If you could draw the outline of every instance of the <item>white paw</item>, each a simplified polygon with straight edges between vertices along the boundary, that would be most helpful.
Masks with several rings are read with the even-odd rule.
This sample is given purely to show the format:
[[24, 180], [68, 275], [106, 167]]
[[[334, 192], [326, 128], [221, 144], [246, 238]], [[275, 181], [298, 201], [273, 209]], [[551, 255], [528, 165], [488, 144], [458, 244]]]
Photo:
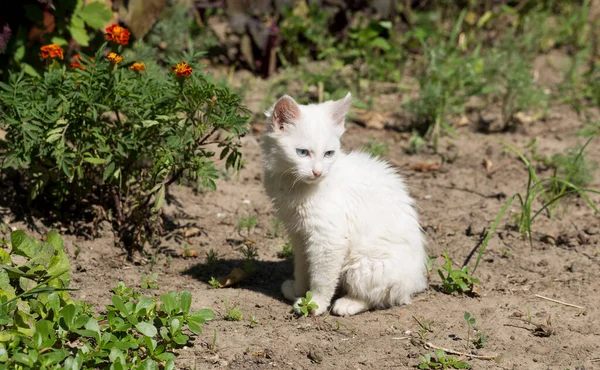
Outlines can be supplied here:
[[[318, 307], [311, 306], [309, 303], [308, 312], [311, 316], [318, 316], [322, 314], [327, 311], [330, 303], [331, 302], [318, 296], [313, 296], [310, 302], [315, 304]], [[294, 312], [298, 315], [304, 315], [302, 308], [303, 304], [302, 301], [303, 297], [297, 299], [293, 306]]]
[[350, 316], [366, 310], [368, 309], [368, 305], [364, 301], [353, 298], [343, 297], [336, 300], [333, 306], [332, 312], [336, 315], [341, 316]]
[[286, 299], [290, 300], [291, 301], [295, 301], [298, 297], [295, 293], [294, 285], [295, 281], [293, 280], [287, 280], [282, 283], [281, 287], [281, 291]]

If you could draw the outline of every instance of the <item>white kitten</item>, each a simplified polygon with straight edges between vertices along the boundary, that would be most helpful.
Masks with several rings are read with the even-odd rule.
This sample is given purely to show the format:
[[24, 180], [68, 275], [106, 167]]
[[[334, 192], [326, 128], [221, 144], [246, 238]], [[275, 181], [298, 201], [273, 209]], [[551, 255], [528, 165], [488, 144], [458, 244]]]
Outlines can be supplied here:
[[318, 308], [312, 314], [318, 315], [327, 311], [339, 283], [345, 295], [334, 303], [332, 312], [338, 315], [352, 315], [371, 308], [381, 308], [410, 303], [411, 295], [426, 289], [426, 257], [423, 238], [416, 211], [403, 181], [387, 163], [360, 152], [344, 153], [340, 150], [340, 138], [344, 131], [345, 116], [352, 103], [350, 93], [344, 99], [309, 105], [299, 105], [289, 96], [284, 96], [267, 112], [268, 124], [262, 142], [265, 158], [265, 188], [274, 205], [278, 216], [286, 226], [293, 247], [295, 260], [295, 280], [284, 281], [281, 288], [285, 298], [298, 302], [309, 289]]

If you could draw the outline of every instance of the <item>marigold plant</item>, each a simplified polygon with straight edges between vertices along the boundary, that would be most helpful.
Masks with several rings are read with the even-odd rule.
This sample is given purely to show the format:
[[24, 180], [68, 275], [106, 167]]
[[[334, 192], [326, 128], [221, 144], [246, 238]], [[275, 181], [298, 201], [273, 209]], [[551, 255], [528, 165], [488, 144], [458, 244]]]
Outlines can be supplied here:
[[[6, 141], [0, 141], [0, 175], [15, 180], [15, 196], [28, 193], [32, 205], [41, 204], [62, 223], [69, 214], [77, 225], [82, 218], [81, 212], [94, 220], [94, 225], [105, 219], [111, 221], [119, 241], [131, 251], [135, 247], [140, 248], [146, 243], [158, 242], [162, 229], [161, 207], [168, 194], [169, 185], [183, 181], [214, 189], [219, 174], [212, 159], [217, 149], [227, 168], [239, 168], [241, 159], [238, 138], [247, 133], [248, 111], [241, 104], [241, 98], [226, 87], [214, 84], [205, 73], [191, 73], [191, 68], [200, 68], [191, 64], [184, 84], [170, 71], [159, 68], [155, 61], [128, 61], [116, 54], [104, 58], [107, 42], [97, 52], [94, 59], [82, 54], [76, 61], [86, 69], [71, 69], [64, 65], [48, 69], [40, 79], [13, 72], [8, 84], [0, 83], [0, 129], [6, 131]], [[185, 61], [199, 60], [198, 55], [185, 55]], [[156, 68], [145, 68], [151, 62]], [[145, 69], [143, 76], [135, 72]]]
[[177, 77], [189, 77], [192, 73], [192, 68], [185, 62], [180, 62], [182, 63], [177, 63], [176, 66], [171, 67], [172, 71], [174, 71], [175, 72]]
[[128, 68], [136, 72], [143, 72], [147, 69], [145, 69], [145, 64], [143, 63], [135, 62]]
[[55, 59], [57, 58], [62, 60], [63, 58], [63, 50], [59, 45], [55, 44], [48, 44], [50, 45], [45, 45], [40, 48], [40, 56], [45, 59]]
[[108, 41], [112, 41], [119, 44], [126, 45], [128, 44], [130, 37], [130, 33], [127, 29], [116, 24], [114, 24], [106, 28], [105, 39]]
[[107, 55], [107, 59], [113, 64], [117, 64], [123, 61], [123, 57], [113, 52], [111, 52]]

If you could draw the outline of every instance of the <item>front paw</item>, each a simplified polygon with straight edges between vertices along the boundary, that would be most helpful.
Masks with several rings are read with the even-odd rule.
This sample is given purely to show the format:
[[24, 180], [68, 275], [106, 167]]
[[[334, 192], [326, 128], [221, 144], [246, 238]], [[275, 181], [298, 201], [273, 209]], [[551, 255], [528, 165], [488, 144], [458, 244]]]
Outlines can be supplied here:
[[312, 316], [318, 316], [326, 312], [330, 304], [330, 300], [325, 299], [319, 296], [313, 296], [309, 302], [306, 302], [306, 298], [301, 297], [297, 299], [293, 306], [293, 309], [296, 314], [301, 316], [310, 314]]
[[300, 296], [303, 294], [296, 294], [295, 287], [295, 281], [293, 280], [285, 280], [281, 286], [281, 291], [286, 299], [293, 302], [294, 301]]

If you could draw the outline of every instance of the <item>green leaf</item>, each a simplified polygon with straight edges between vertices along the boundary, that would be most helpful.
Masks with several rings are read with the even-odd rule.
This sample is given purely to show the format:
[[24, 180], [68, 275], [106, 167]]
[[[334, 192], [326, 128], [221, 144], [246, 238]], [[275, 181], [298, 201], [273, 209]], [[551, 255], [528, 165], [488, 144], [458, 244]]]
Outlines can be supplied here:
[[55, 332], [53, 327], [53, 323], [47, 320], [41, 320], [35, 323], [35, 330], [34, 339], [37, 335], [37, 340], [35, 341], [36, 349], [41, 350], [48, 347], [52, 347], [56, 341]]
[[56, 365], [63, 361], [67, 355], [67, 354], [66, 350], [62, 349], [53, 349], [51, 351], [41, 355], [38, 361], [45, 367], [50, 367], [54, 365]]
[[136, 305], [135, 310], [136, 314], [141, 316], [146, 315], [150, 308], [154, 306], [155, 304], [153, 299], [146, 297], [141, 297]]
[[170, 327], [171, 333], [175, 333], [179, 331], [181, 328], [181, 322], [179, 319], [175, 318], [174, 317], [171, 321]]
[[182, 291], [180, 295], [181, 307], [182, 313], [183, 311], [184, 316], [189, 314], [188, 313], [190, 312], [192, 297], [191, 293], [188, 291]]
[[112, 295], [112, 302], [116, 309], [124, 316], [128, 316], [130, 313], [120, 297], [116, 295]]
[[378, 37], [371, 41], [371, 46], [374, 47], [379, 48], [384, 51], [388, 51], [392, 48], [391, 47], [388, 41], [383, 38], [379, 37]]
[[100, 328], [98, 323], [95, 319], [91, 318], [90, 317], [88, 321], [85, 325], [85, 329], [94, 333], [94, 338], [95, 338], [97, 342], [100, 342]]
[[74, 304], [68, 304], [68, 305], [64, 307], [61, 311], [61, 316], [64, 320], [65, 324], [69, 330], [75, 329], [74, 324], [76, 319], [77, 311], [78, 311]]
[[188, 321], [188, 327], [193, 333], [197, 335], [201, 335], [202, 333], [202, 327], [197, 323], [193, 321]]
[[173, 339], [176, 343], [180, 345], [184, 345], [188, 342], [189, 338], [189, 336], [183, 334], [179, 334], [179, 335], [173, 337]]
[[104, 164], [105, 162], [105, 160], [100, 158], [88, 157], [84, 157], [83, 160], [90, 163], [95, 164]]
[[48, 233], [46, 237], [46, 241], [52, 244], [56, 250], [63, 251], [64, 251], [64, 244], [62, 239], [59, 234], [57, 230], [53, 230]]
[[135, 325], [139, 332], [148, 337], [153, 337], [157, 335], [157, 331], [156, 327], [152, 324], [148, 322], [140, 322]]
[[62, 138], [62, 133], [58, 133], [56, 134], [52, 134], [47, 137], [46, 142], [48, 143], [52, 143], [57, 141]]
[[36, 254], [39, 248], [26, 234], [23, 230], [18, 230], [11, 233], [11, 237], [12, 253], [26, 257], [31, 258]]
[[62, 251], [58, 251], [51, 259], [48, 268], [47, 272], [49, 276], [55, 277], [63, 274], [70, 271], [70, 266], [68, 258], [66, 254]]
[[78, 15], [92, 28], [98, 29], [103, 27], [106, 23], [112, 19], [113, 15], [112, 11], [103, 3], [99, 2], [92, 2], [88, 4], [78, 12]]
[[188, 318], [188, 320], [194, 321], [199, 323], [201, 324], [207, 321], [213, 320], [215, 317], [215, 315], [213, 311], [209, 309], [201, 309], [192, 313]]
[[4, 264], [8, 265], [12, 264], [10, 255], [5, 249], [1, 248], [0, 249], [0, 264]]
[[83, 359], [79, 353], [74, 357], [70, 357], [65, 359], [63, 370], [80, 370], [83, 364]]
[[15, 291], [14, 287], [10, 284], [10, 281], [8, 273], [4, 268], [0, 267], [0, 291], [2, 291], [6, 295], [8, 299], [11, 299], [15, 297]]
[[60, 37], [55, 36], [51, 38], [51, 43], [56, 44], [63, 47], [67, 46], [68, 45], [68, 41], [61, 37]]
[[106, 181], [114, 172], [116, 166], [115, 162], [110, 162], [106, 167], [103, 174], [103, 181]]
[[161, 209], [165, 199], [165, 186], [161, 185], [155, 196], [155, 199], [154, 204], [152, 208], [152, 212], [156, 213], [157, 212]]
[[149, 358], [146, 359], [140, 363], [140, 366], [136, 369], [141, 370], [158, 370], [159, 368], [156, 362], [153, 360]]
[[[82, 28], [75, 26], [72, 25], [67, 27], [70, 33], [72, 38], [81, 46], [85, 47], [89, 46], [89, 36], [86, 31], [85, 28]], [[73, 17], [72, 20], [77, 18]]]
[[34, 363], [34, 362], [30, 357], [29, 355], [22, 353], [14, 353], [12, 357], [14, 361], [29, 367], [33, 367]]
[[165, 313], [170, 314], [177, 310], [178, 306], [175, 294], [176, 293], [170, 292], [167, 294], [162, 294], [160, 297], [163, 304], [162, 304], [161, 308]]
[[41, 75], [36, 71], [34, 67], [27, 63], [21, 63], [22, 71], [28, 75], [35, 78], [41, 78]]

